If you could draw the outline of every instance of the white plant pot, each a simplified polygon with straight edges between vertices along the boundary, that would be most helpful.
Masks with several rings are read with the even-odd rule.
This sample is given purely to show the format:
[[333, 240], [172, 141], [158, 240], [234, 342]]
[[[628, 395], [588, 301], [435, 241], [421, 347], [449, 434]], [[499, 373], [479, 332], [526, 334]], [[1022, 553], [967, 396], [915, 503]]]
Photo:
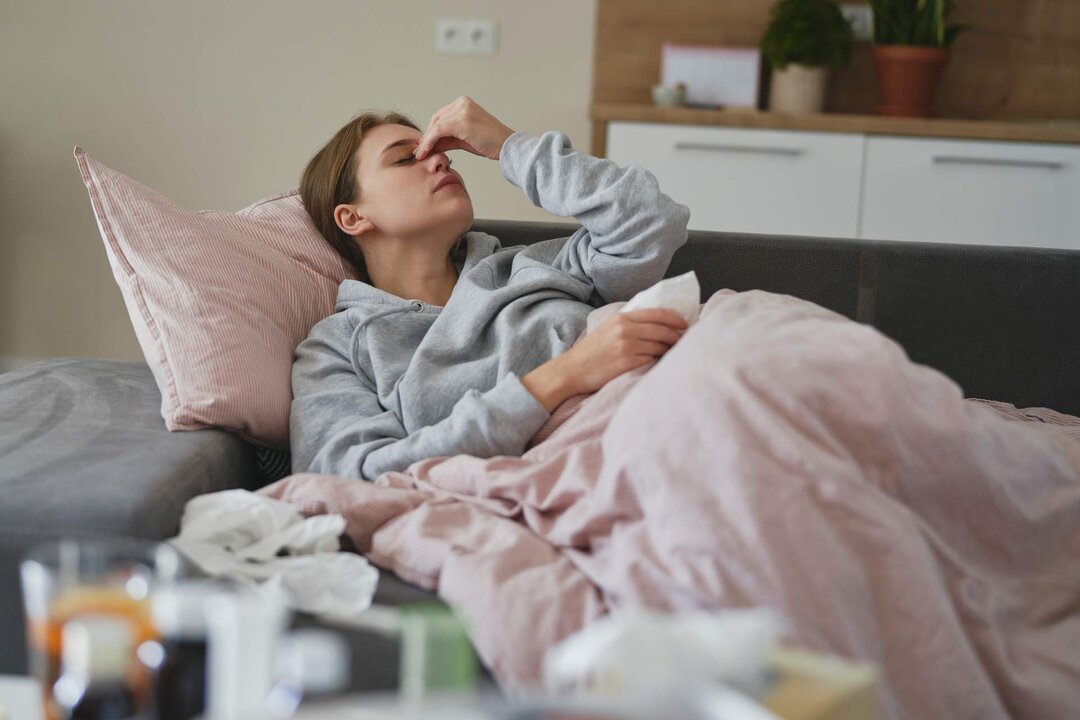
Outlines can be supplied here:
[[790, 64], [782, 69], [774, 69], [772, 73], [769, 100], [769, 109], [780, 112], [803, 113], [818, 113], [823, 112], [828, 68]]

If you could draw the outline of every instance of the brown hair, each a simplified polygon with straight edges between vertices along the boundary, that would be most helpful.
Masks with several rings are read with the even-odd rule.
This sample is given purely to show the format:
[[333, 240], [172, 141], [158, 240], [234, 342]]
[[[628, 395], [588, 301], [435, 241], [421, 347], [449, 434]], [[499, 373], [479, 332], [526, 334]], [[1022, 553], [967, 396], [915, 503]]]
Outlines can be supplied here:
[[357, 273], [361, 281], [370, 282], [363, 256], [355, 238], [342, 231], [335, 222], [333, 212], [337, 205], [353, 203], [360, 190], [356, 180], [361, 142], [366, 131], [377, 126], [388, 124], [397, 124], [421, 130], [409, 117], [395, 111], [379, 112], [371, 111], [355, 116], [332, 137], [314, 156], [308, 163], [302, 174], [299, 190], [303, 204], [318, 231]]

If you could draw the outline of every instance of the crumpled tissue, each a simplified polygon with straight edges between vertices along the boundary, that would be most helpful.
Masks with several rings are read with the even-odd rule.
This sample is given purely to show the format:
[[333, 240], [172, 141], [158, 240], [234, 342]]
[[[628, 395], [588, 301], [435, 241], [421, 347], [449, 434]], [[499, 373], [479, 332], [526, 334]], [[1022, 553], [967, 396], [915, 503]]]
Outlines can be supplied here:
[[620, 313], [652, 308], [663, 308], [673, 310], [683, 317], [690, 327], [698, 320], [700, 309], [700, 285], [694, 270], [681, 275], [662, 280], [635, 295], [619, 309]]
[[[767, 607], [706, 612], [698, 611], [670, 614], [635, 610], [604, 616], [548, 650], [543, 660], [543, 679], [548, 692], [573, 692], [595, 696], [686, 697], [692, 693], [705, 693], [698, 700], [716, 706], [723, 694], [730, 717], [764, 717], [772, 715], [751, 698], [764, 692], [770, 680], [769, 663], [785, 623]], [[745, 712], [731, 713], [741, 696]]]
[[345, 530], [345, 520], [341, 515], [329, 514], [306, 518], [291, 504], [243, 490], [228, 490], [194, 497], [185, 504], [179, 535], [168, 541], [205, 572], [213, 576], [226, 576], [243, 582], [265, 593], [282, 595], [293, 608], [316, 614], [348, 620], [370, 607], [380, 574], [361, 554], [339, 551], [339, 537]]

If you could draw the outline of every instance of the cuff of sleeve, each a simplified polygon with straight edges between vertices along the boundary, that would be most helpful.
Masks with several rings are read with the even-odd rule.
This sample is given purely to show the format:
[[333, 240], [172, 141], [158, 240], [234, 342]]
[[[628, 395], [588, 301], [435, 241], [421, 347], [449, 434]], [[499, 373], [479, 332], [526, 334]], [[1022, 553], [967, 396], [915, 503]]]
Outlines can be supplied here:
[[521, 131], [516, 131], [505, 140], [500, 152], [500, 170], [504, 178], [520, 188], [523, 181], [521, 170], [524, 164], [523, 160], [527, 152], [527, 146], [536, 139]]
[[491, 407], [496, 408], [495, 426], [501, 430], [513, 433], [516, 437], [511, 440], [511, 444], [523, 446], [544, 424], [549, 419], [550, 414], [539, 401], [523, 384], [516, 373], [510, 372], [487, 393], [487, 399]]

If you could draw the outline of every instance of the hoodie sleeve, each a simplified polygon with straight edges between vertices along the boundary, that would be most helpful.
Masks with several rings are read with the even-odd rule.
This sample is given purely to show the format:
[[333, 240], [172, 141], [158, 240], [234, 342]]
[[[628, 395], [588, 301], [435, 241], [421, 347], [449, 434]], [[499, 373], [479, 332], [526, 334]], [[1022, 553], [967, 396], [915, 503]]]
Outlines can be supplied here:
[[544, 425], [550, 414], [511, 371], [492, 388], [483, 393], [470, 389], [454, 406], [448, 418], [408, 434], [394, 412], [382, 406], [374, 389], [355, 371], [348, 355], [335, 346], [328, 333], [314, 332], [297, 349], [292, 372], [293, 396], [290, 415], [292, 471], [330, 474], [372, 481], [386, 471], [403, 471], [414, 462], [432, 457], [465, 454], [486, 458], [498, 455], [521, 455], [529, 439]]
[[583, 226], [570, 237], [533, 244], [522, 252], [592, 285], [604, 303], [626, 300], [662, 279], [676, 250], [686, 242], [690, 210], [660, 191], [655, 175], [637, 164], [623, 167], [608, 159], [598, 158], [572, 148], [567, 134], [550, 130], [537, 138], [518, 131], [506, 139], [499, 157], [502, 176], [522, 190], [532, 203], [555, 215], [575, 217]]

